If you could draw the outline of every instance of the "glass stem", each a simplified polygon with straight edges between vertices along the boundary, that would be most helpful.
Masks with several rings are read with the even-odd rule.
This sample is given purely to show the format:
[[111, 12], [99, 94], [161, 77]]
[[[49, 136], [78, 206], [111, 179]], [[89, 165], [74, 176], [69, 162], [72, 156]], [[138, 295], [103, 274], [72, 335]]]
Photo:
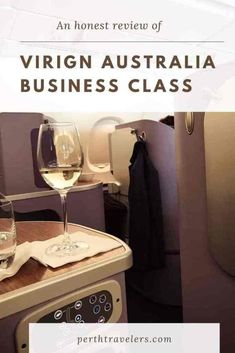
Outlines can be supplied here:
[[63, 243], [66, 244], [70, 242], [70, 237], [68, 231], [68, 225], [67, 208], [67, 191], [66, 193], [62, 193], [60, 194], [61, 200], [63, 211], [63, 220], [64, 232]]

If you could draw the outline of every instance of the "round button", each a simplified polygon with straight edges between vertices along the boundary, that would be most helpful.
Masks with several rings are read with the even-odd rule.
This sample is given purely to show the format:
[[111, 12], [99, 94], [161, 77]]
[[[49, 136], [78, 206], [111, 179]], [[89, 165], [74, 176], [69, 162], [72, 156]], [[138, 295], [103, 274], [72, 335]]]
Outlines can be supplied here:
[[93, 313], [95, 314], [99, 314], [99, 313], [101, 309], [100, 305], [95, 305], [93, 308]]
[[98, 320], [98, 323], [104, 323], [105, 321], [105, 317], [104, 316], [100, 316]]
[[57, 320], [61, 319], [63, 314], [62, 310], [57, 310], [54, 314], [54, 319]]
[[78, 322], [76, 323], [81, 322], [82, 316], [79, 314], [75, 316], [75, 322]]
[[74, 307], [77, 311], [78, 310], [82, 307], [82, 301], [80, 300], [76, 302], [75, 301]]
[[91, 295], [93, 296], [90, 296], [89, 300], [90, 304], [96, 304], [94, 303], [98, 300], [97, 299], [96, 295]]
[[84, 320], [80, 320], [80, 323], [85, 323], [85, 321]]
[[110, 311], [111, 307], [111, 304], [110, 303], [106, 303], [104, 307], [105, 312], [106, 311]]
[[102, 294], [101, 296], [100, 294], [99, 301], [102, 305], [106, 300], [107, 299], [105, 294]]

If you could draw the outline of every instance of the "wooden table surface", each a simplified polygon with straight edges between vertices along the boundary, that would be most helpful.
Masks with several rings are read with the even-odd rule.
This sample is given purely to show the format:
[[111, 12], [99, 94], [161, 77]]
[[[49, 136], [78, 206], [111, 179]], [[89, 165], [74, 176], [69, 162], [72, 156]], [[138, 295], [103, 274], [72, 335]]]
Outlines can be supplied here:
[[[109, 258], [113, 258], [125, 252], [125, 248], [122, 246], [107, 252], [99, 254], [93, 257], [85, 259], [81, 261], [65, 265], [57, 269], [53, 269], [49, 267], [44, 266], [35, 260], [31, 259], [25, 264], [21, 268], [15, 276], [6, 279], [0, 282], [0, 295], [5, 294], [12, 291], [50, 278], [74, 270], [78, 270], [88, 265], [102, 261]], [[63, 233], [63, 228], [62, 223], [58, 222], [16, 222], [17, 236], [17, 240], [18, 244], [28, 241], [45, 240]], [[89, 234], [94, 234], [94, 231], [82, 227], [74, 224], [69, 224], [69, 231], [71, 233], [80, 230], [87, 232]], [[99, 233], [95, 234], [99, 236]]]

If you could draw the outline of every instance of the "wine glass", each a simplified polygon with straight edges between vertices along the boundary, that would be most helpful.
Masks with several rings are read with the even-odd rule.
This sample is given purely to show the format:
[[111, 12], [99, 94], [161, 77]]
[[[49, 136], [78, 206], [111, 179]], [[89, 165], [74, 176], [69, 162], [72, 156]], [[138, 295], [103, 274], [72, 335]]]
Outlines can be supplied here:
[[81, 174], [83, 162], [83, 154], [78, 134], [75, 125], [71, 122], [51, 122], [40, 125], [37, 149], [37, 156], [38, 166], [40, 173], [47, 184], [58, 192], [60, 196], [63, 209], [63, 216], [64, 234], [62, 242], [53, 244], [46, 249], [46, 254], [49, 255], [61, 257], [75, 255], [80, 252], [85, 250], [89, 247], [87, 243], [79, 241], [72, 241], [68, 232], [67, 209], [67, 193], [77, 181]]

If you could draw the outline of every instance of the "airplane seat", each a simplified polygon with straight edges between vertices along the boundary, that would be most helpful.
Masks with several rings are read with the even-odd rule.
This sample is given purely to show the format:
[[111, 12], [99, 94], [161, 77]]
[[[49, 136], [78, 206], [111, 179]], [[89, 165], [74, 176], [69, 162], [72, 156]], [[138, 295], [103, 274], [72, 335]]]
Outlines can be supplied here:
[[[58, 194], [49, 188], [42, 178], [38, 170], [37, 163], [37, 140], [39, 127], [41, 123], [46, 120], [55, 120], [40, 113], [0, 113], [0, 128], [1, 132], [0, 139], [0, 192], [7, 196], [13, 203], [15, 211], [21, 213], [37, 212], [41, 211], [46, 219], [50, 218], [43, 210], [50, 209], [61, 216], [61, 208]], [[96, 181], [93, 186], [77, 190], [73, 190], [68, 193], [68, 205], [69, 221], [82, 224], [100, 230], [105, 230], [103, 195], [103, 188], [101, 182]], [[35, 213], [30, 215], [32, 217], [37, 217], [41, 218], [42, 214], [40, 215]], [[57, 216], [51, 214], [52, 219], [57, 219]], [[14, 143], [9, 143], [9, 141], [14, 141]], [[89, 216], [94, 213], [94, 217]]]
[[[132, 253], [128, 246], [119, 239], [103, 232], [105, 227], [104, 218], [103, 184], [98, 180], [89, 187], [82, 185], [76, 187], [68, 193], [68, 209], [69, 227], [92, 236], [111, 238], [118, 243], [115, 249], [101, 253], [76, 263], [68, 264], [57, 269], [46, 267], [31, 259], [23, 266], [15, 276], [2, 280], [0, 287], [0, 350], [6, 353], [28, 353], [28, 323], [33, 322], [88, 322], [92, 323], [117, 322], [127, 322], [126, 295], [124, 273], [132, 264]], [[27, 219], [36, 220], [48, 218], [57, 220], [61, 213], [61, 207], [58, 193], [43, 186], [38, 179], [41, 175], [35, 175], [36, 163], [35, 154], [37, 130], [44, 118], [42, 114], [20, 113], [1, 113], [0, 118], [0, 145], [0, 189], [13, 203], [16, 214], [16, 220], [23, 221]], [[42, 227], [50, 227], [50, 222], [46, 222], [38, 228], [36, 222], [20, 222], [17, 229], [18, 235], [26, 229], [21, 239], [31, 241], [31, 234], [38, 232], [44, 241]], [[31, 223], [34, 228], [33, 232], [27, 230]], [[99, 172], [103, 168], [95, 167]], [[55, 223], [52, 228], [56, 227]]]
[[234, 252], [235, 248], [234, 235], [234, 157], [235, 113], [216, 113], [208, 112], [184, 113], [175, 113], [176, 132], [177, 178], [179, 201], [179, 229], [180, 239], [183, 316], [184, 322], [205, 323], [220, 323], [221, 339], [221, 352], [228, 353], [234, 351], [235, 341], [234, 331], [235, 321], [235, 307]]

